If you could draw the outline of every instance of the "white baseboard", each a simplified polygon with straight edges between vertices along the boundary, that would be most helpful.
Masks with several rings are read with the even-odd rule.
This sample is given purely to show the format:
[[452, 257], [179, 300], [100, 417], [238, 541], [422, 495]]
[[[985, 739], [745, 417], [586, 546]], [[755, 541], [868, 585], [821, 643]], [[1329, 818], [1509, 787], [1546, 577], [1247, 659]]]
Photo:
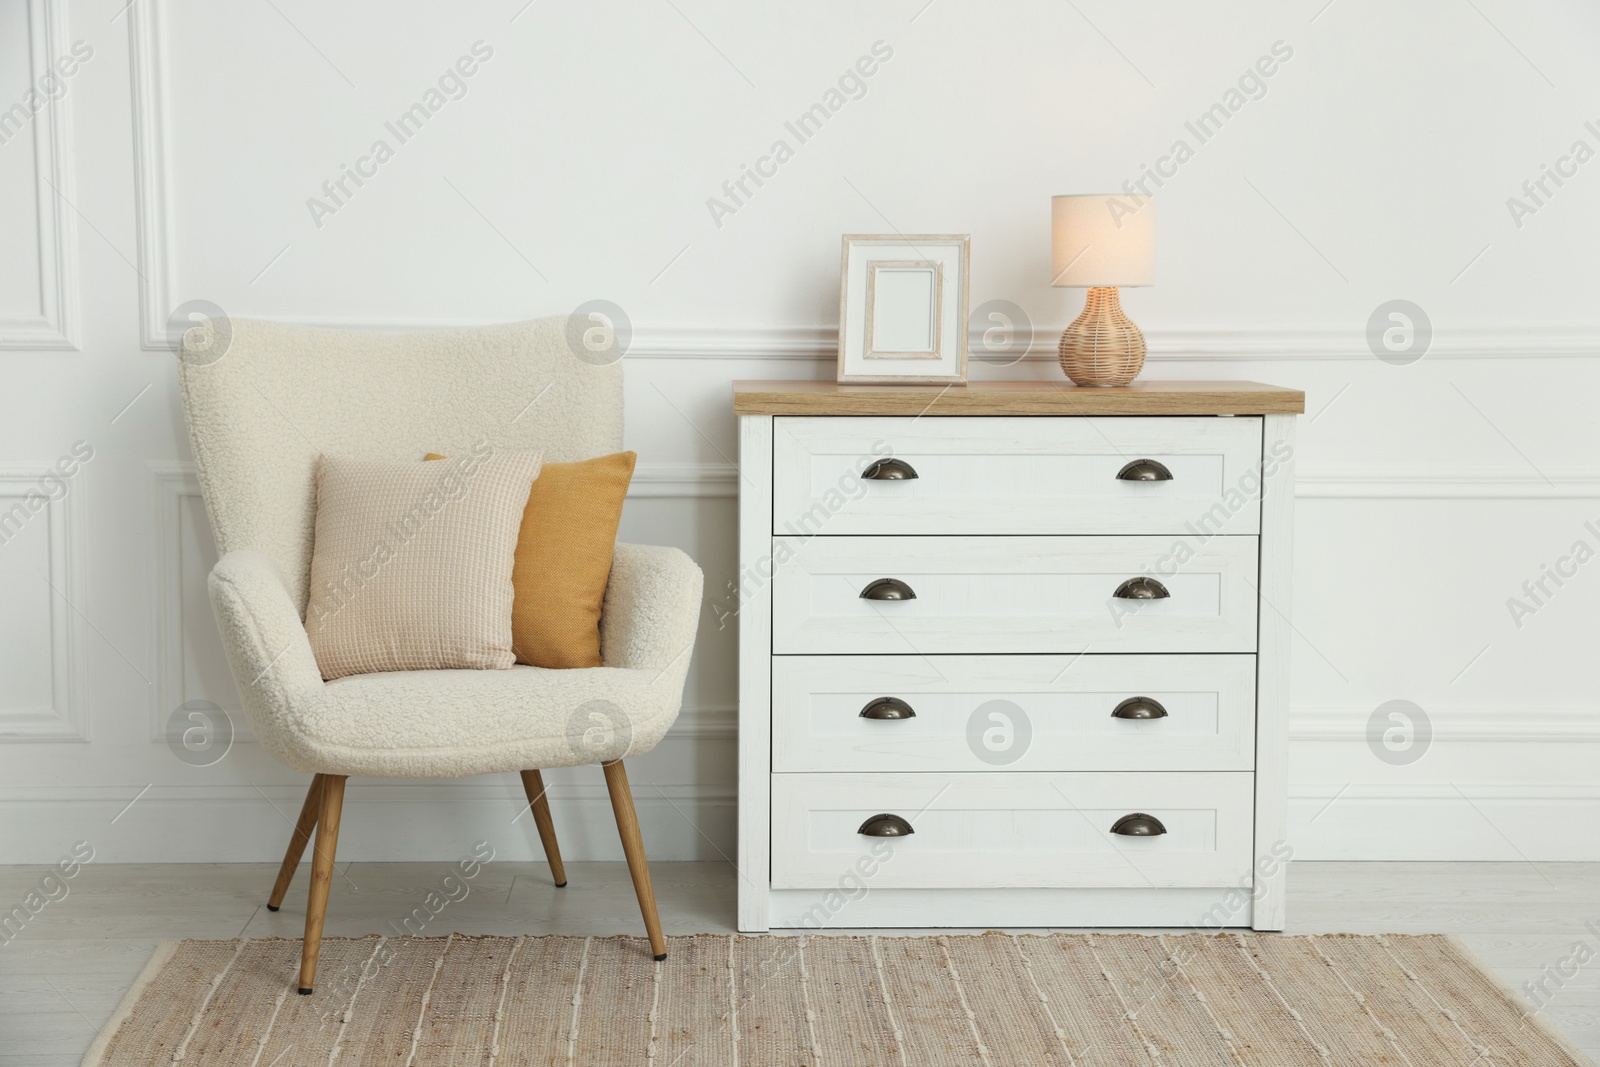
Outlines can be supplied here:
[[1510, 785], [1432, 783], [1409, 786], [1346, 784], [1290, 786], [1290, 838], [1297, 860], [1382, 860], [1546, 862], [1600, 862], [1600, 784]]
[[[0, 790], [0, 862], [8, 864], [52, 864], [78, 840], [94, 845], [96, 863], [279, 862], [303, 797], [303, 787], [231, 785], [212, 787], [175, 787], [155, 785], [129, 806], [137, 790], [121, 787], [14, 787]], [[476, 841], [488, 840], [502, 859], [543, 860], [537, 835], [514, 775], [502, 782], [378, 783], [353, 781], [347, 789], [338, 848], [340, 861], [419, 861], [456, 859]], [[647, 852], [652, 861], [732, 859], [736, 810], [735, 792], [730, 786], [654, 786], [635, 780], [632, 788]], [[549, 785], [549, 796], [563, 857], [568, 860], [622, 860], [617, 831], [605, 786], [599, 782]]]

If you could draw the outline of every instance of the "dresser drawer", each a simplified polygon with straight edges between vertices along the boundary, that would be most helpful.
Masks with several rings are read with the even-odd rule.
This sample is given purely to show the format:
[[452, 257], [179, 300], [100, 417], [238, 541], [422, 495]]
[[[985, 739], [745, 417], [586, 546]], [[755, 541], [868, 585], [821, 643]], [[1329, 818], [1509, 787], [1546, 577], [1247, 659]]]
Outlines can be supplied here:
[[[772, 885], [776, 888], [819, 888], [839, 885], [853, 873], [871, 888], [966, 887], [1190, 887], [1250, 884], [1254, 776], [1248, 773], [994, 773], [972, 774], [779, 774], [772, 778]], [[1156, 836], [1123, 836], [1111, 831], [1116, 822], [1133, 813], [1155, 817], [1166, 832]], [[883, 837], [859, 833], [865, 822], [882, 813], [898, 817], [913, 827], [911, 836]]]
[[[1216, 537], [1196, 547], [1192, 538], [1181, 542], [1192, 555], [1172, 574], [1173, 537], [815, 537], [809, 540], [777, 539], [774, 544], [772, 641], [776, 654], [905, 654], [1137, 652], [1255, 652], [1257, 606], [1252, 584], [1256, 579], [1256, 537]], [[1152, 574], [1170, 595], [1163, 599], [1118, 599], [1114, 594], [1125, 581]], [[860, 595], [875, 581], [886, 578], [902, 582], [916, 599], [876, 600]]]
[[[1258, 533], [1262, 431], [1260, 418], [1031, 418], [1027, 417], [817, 418], [776, 418], [774, 440], [773, 533], [778, 536], [873, 534], [973, 534]], [[1145, 481], [1118, 478], [1123, 468], [1139, 458], [1153, 460], [1170, 472], [1171, 480]], [[874, 480], [860, 477], [875, 462], [887, 456], [907, 464], [915, 479]]]
[[1256, 661], [1251, 655], [973, 656], [793, 656], [774, 659], [772, 681], [772, 770], [779, 772], [852, 771], [1067, 771], [1072, 770], [1247, 771], [1253, 768]]

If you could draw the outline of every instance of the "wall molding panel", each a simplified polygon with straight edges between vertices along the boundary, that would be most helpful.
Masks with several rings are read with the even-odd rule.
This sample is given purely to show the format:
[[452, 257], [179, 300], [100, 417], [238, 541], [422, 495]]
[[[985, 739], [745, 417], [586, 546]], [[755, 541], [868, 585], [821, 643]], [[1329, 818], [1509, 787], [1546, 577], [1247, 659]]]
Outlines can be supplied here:
[[1476, 473], [1393, 470], [1386, 467], [1380, 471], [1353, 469], [1342, 471], [1313, 472], [1300, 477], [1296, 497], [1309, 499], [1480, 500], [1600, 499], [1600, 474], [1590, 473], [1551, 474], [1548, 479], [1532, 473], [1506, 472], [1499, 470]]
[[[35, 153], [35, 185], [39, 242], [37, 250], [41, 309], [37, 316], [0, 320], [0, 350], [78, 350], [81, 337], [76, 221], [73, 208], [74, 172], [71, 116], [73, 89], [40, 110], [30, 127]], [[69, 49], [69, 26], [66, 0], [28, 0], [30, 84], [36, 84], [42, 72]]]
[[165, 717], [160, 709], [176, 708], [185, 701], [183, 674], [183, 608], [181, 595], [184, 563], [179, 525], [181, 508], [186, 497], [200, 498], [201, 494], [194, 463], [151, 463], [147, 464], [155, 483], [156, 527], [153, 602], [156, 611], [155, 630], [155, 699], [150, 711], [150, 740], [159, 742], [165, 738]]
[[[186, 685], [187, 624], [184, 606], [184, 580], [189, 561], [185, 559], [182, 523], [185, 506], [203, 507], [203, 499], [193, 462], [147, 463], [155, 484], [156, 524], [153, 601], [156, 613], [154, 691], [149, 717], [149, 737], [152, 742], [166, 742], [167, 718], [189, 699], [214, 699], [216, 695], [190, 696]], [[247, 722], [234, 701], [224, 708], [233, 720], [234, 743], [255, 741]], [[196, 569], [195, 574], [203, 581], [209, 569]]]
[[663, 464], [639, 463], [636, 468], [627, 496], [638, 498], [729, 498], [738, 496], [738, 469], [730, 464]]
[[[1185, 329], [1153, 327], [1144, 330], [1149, 348], [1147, 362], [1231, 362], [1374, 361], [1361, 330], [1229, 328]], [[837, 357], [837, 324], [753, 326], [645, 324], [636, 324], [628, 358], [729, 359], [770, 358], [833, 363]], [[1461, 329], [1436, 334], [1425, 360], [1562, 358], [1600, 358], [1600, 330], [1531, 327], [1527, 330]], [[1018, 362], [1057, 362], [1057, 342], [1067, 322], [1033, 326], [1030, 348], [1022, 356], [984, 357], [982, 327], [968, 330], [972, 363], [1002, 366]], [[321, 325], [380, 330], [485, 324], [480, 322], [395, 324], [326, 320]]]
[[[73, 480], [63, 498], [52, 500], [28, 521], [28, 526], [44, 525], [47, 546], [46, 573], [39, 577], [49, 586], [48, 617], [38, 624], [49, 636], [51, 697], [47, 705], [0, 709], [0, 743], [29, 742], [86, 742], [91, 738], [86, 704], [85, 620], [80, 613], [85, 608], [82, 524], [78, 512], [83, 487], [81, 477]], [[25, 493], [38, 488], [49, 464], [0, 465], [0, 512], [8, 511]], [[0, 544], [0, 554], [10, 548]]]
[[168, 265], [171, 242], [168, 208], [168, 162], [165, 126], [166, 107], [161, 32], [162, 5], [155, 0], [131, 4], [127, 13], [130, 44], [130, 71], [133, 125], [134, 175], [137, 245], [140, 278], [138, 303], [141, 349], [161, 352], [172, 347], [165, 322], [173, 309], [170, 302]]
[[[1600, 707], [1539, 708], [1536, 713], [1525, 707], [1501, 707], [1431, 706], [1426, 709], [1432, 726], [1432, 742], [1491, 742], [1499, 744], [1600, 742]], [[1300, 706], [1291, 711], [1289, 733], [1292, 742], [1366, 742], [1371, 706], [1319, 707]]]

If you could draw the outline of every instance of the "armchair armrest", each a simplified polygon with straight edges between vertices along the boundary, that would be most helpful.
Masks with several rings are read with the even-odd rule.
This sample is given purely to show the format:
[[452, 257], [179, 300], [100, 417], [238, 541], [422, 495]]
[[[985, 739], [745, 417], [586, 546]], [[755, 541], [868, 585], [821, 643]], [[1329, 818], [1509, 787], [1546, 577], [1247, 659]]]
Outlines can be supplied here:
[[696, 634], [700, 612], [703, 577], [700, 569], [681, 549], [618, 543], [615, 547], [613, 562], [602, 608], [601, 629], [602, 660], [605, 666], [641, 669], [676, 670], [680, 679], [684, 677]]
[[294, 703], [319, 691], [324, 684], [297, 607], [273, 563], [264, 555], [254, 550], [235, 550], [224, 556], [212, 570], [207, 584], [230, 667], [258, 735], [272, 749], [276, 736], [288, 727], [284, 719], [291, 715]]

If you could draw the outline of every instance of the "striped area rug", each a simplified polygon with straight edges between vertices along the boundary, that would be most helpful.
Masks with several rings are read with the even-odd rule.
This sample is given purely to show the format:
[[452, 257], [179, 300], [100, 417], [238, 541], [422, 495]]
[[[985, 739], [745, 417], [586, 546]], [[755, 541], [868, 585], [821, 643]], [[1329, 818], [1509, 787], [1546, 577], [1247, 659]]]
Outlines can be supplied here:
[[464, 1064], [692, 1067], [943, 1067], [1109, 1067], [1439, 1065], [1565, 1067], [1586, 1062], [1484, 973], [1453, 940], [1442, 936], [1100, 935], [1016, 936], [993, 932], [979, 937], [703, 936], [671, 938], [668, 961], [657, 966], [639, 939], [562, 937], [324, 940], [316, 994], [295, 995], [298, 940], [192, 941], [163, 945], [85, 1060], [86, 1067], [282, 1067]]

